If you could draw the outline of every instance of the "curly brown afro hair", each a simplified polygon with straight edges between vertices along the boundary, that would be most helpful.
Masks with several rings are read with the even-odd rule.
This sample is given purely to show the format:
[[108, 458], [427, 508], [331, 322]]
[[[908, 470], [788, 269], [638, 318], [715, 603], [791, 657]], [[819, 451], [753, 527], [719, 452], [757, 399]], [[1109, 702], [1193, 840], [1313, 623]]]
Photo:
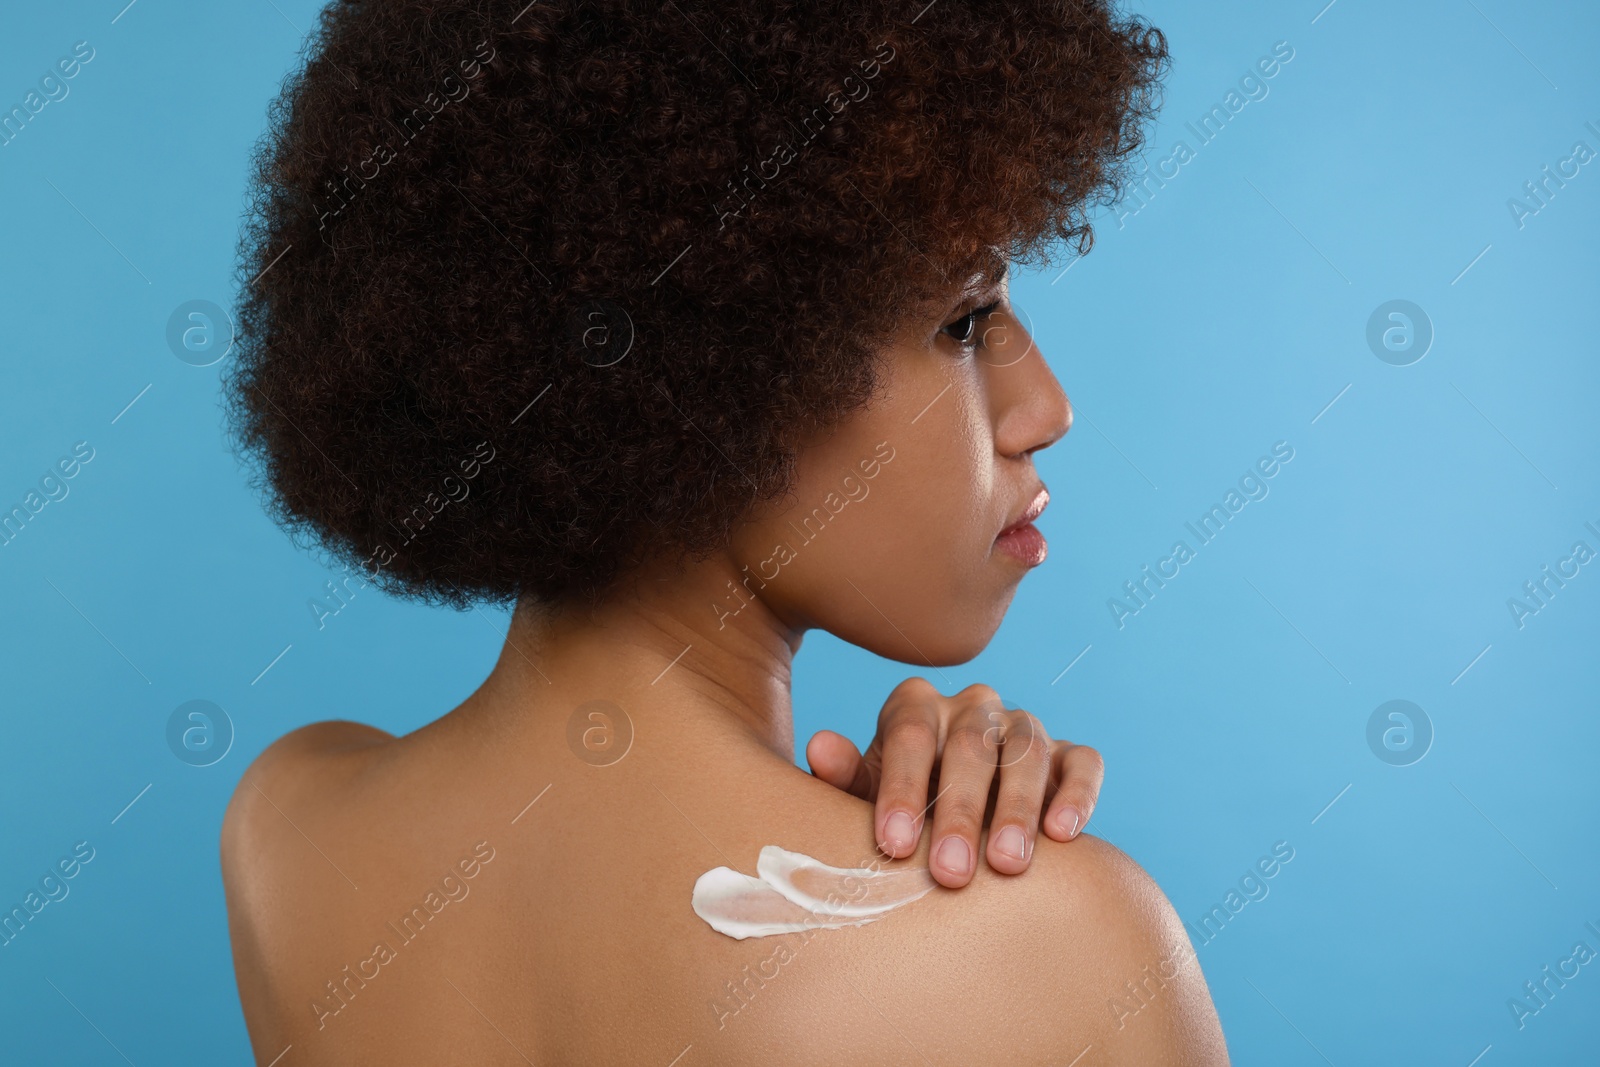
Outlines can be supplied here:
[[479, 600], [555, 604], [603, 595], [632, 567], [661, 553], [704, 554], [725, 541], [733, 522], [790, 487], [799, 445], [869, 399], [882, 343], [913, 309], [953, 293], [984, 262], [1048, 263], [1055, 248], [1088, 251], [1092, 210], [1116, 201], [1156, 103], [1169, 55], [1161, 32], [1094, 0], [980, 0], [709, 3], [691, 0], [336, 0], [322, 13], [303, 68], [286, 82], [259, 148], [241, 248], [237, 359], [225, 384], [234, 435], [270, 491], [274, 516], [390, 591], [463, 607]]

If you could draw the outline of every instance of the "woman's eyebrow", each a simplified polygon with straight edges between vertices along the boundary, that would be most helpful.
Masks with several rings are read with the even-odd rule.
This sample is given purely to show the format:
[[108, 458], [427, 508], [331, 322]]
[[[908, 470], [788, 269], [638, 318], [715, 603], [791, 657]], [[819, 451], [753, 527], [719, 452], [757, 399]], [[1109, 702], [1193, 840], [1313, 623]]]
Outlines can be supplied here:
[[1009, 261], [1003, 258], [997, 258], [998, 266], [986, 265], [973, 270], [961, 288], [942, 304], [938, 316], [941, 321], [941, 325], [965, 303], [975, 298], [975, 294], [1002, 284], [1009, 274]]
[[981, 266], [972, 273], [962, 291], [962, 299], [975, 292], [1000, 286], [1006, 281], [1009, 271], [1009, 261], [1000, 258], [997, 264], [988, 264]]
[[1009, 262], [1001, 260], [997, 269], [979, 268], [973, 272], [957, 294], [948, 301], [944, 314], [950, 314], [963, 303], [972, 298], [976, 293], [999, 286], [1006, 280], [1009, 270]]

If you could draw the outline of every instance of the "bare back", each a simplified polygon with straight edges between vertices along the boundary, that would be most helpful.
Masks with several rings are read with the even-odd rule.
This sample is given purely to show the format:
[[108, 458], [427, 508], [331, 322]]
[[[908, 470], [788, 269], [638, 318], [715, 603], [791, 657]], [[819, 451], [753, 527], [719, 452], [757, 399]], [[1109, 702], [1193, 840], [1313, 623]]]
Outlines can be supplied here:
[[[870, 926], [737, 941], [712, 931], [689, 908], [694, 879], [717, 864], [753, 873], [759, 847], [775, 843], [841, 866], [858, 865], [874, 856], [869, 805], [821, 783], [744, 738], [664, 730], [645, 718], [628, 757], [606, 767], [582, 762], [567, 748], [565, 725], [459, 711], [399, 740], [357, 723], [316, 723], [278, 742], [247, 773], [224, 824], [223, 861], [239, 986], [258, 1062], [290, 1064], [365, 1062], [736, 1064], [752, 1063], [1226, 1063], [1219, 1025], [1182, 929], [1159, 890], [1123, 854], [1091, 837], [1063, 845], [1041, 838], [1033, 868], [1014, 878], [983, 871], [967, 889], [934, 893]], [[1140, 1008], [1117, 1015], [1113, 998]]]

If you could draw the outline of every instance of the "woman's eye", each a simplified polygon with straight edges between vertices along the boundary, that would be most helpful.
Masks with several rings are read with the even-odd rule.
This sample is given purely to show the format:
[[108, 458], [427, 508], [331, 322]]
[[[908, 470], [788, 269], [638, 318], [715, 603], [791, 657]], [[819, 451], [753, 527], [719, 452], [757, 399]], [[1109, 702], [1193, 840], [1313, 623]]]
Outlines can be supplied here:
[[974, 309], [943, 328], [945, 332], [961, 345], [970, 345], [975, 337], [978, 320], [986, 318], [999, 306], [997, 302]]

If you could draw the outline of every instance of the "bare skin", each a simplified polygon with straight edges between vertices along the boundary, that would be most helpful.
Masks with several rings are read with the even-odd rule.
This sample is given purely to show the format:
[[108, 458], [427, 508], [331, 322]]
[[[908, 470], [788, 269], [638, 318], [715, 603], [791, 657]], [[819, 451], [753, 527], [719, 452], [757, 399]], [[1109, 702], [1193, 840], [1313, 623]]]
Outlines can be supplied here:
[[[908, 326], [889, 351], [881, 391], [871, 406], [803, 451], [794, 497], [750, 517], [723, 551], [691, 565], [650, 567], [594, 610], [518, 611], [494, 672], [462, 706], [400, 739], [349, 721], [313, 724], [277, 742], [246, 773], [223, 824], [222, 859], [240, 995], [259, 1063], [377, 1062], [724, 1064], [1226, 1064], [1221, 1029], [1183, 929], [1161, 892], [1128, 857], [1089, 835], [1062, 843], [1040, 835], [1037, 800], [1053, 777], [1049, 745], [1000, 746], [1000, 801], [991, 833], [981, 836], [989, 778], [958, 769], [997, 761], [973, 719], [948, 719], [938, 758], [972, 786], [944, 796], [911, 855], [886, 865], [923, 864], [952, 847], [959, 881], [867, 927], [736, 941], [710, 930], [688, 906], [694, 879], [718, 864], [752, 872], [759, 848], [772, 843], [845, 867], [873, 860], [892, 814], [796, 768], [789, 692], [793, 659], [805, 630], [818, 627], [879, 653], [923, 665], [964, 662], [989, 642], [1028, 566], [996, 539], [1039, 494], [1032, 456], [1071, 425], [1067, 400], [1005, 302], [1004, 283], [990, 280]], [[773, 568], [773, 545], [797, 540], [794, 529], [850, 472], [871, 490], [832, 512], [825, 529]], [[944, 327], [966, 308], [997, 301], [976, 347]], [[1025, 871], [1009, 875], [993, 841], [1009, 825], [1023, 833]], [[888, 792], [909, 807], [916, 789], [902, 781]], [[616, 730], [596, 752], [584, 729]], [[907, 701], [930, 699], [911, 682]], [[1049, 807], [1046, 829], [1068, 806]]]

